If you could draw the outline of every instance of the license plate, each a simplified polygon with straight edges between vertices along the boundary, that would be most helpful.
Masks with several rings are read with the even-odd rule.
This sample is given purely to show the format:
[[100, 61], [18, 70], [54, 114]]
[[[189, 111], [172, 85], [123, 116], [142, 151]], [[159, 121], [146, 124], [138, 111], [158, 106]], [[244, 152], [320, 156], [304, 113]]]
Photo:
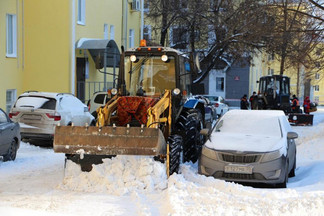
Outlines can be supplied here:
[[227, 165], [229, 166], [225, 166], [224, 172], [227, 173], [233, 173], [248, 174], [252, 174], [252, 168], [254, 167], [247, 165], [248, 166], [238, 165]]
[[39, 115], [25, 115], [24, 114], [23, 119], [28, 121], [29, 120], [41, 120], [41, 116]]

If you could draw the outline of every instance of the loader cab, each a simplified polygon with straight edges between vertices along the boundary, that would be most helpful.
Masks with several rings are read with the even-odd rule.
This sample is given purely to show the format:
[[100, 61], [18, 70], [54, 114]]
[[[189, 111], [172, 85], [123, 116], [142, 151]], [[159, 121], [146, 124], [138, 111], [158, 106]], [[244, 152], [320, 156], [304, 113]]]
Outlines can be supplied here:
[[286, 110], [290, 108], [290, 78], [286, 76], [278, 75], [274, 75], [270, 76], [265, 76], [260, 78], [259, 83], [259, 98], [264, 98], [265, 102], [266, 109], [275, 109]]
[[164, 47], [138, 47], [125, 52], [124, 63], [126, 91], [128, 96], [137, 96], [160, 97], [166, 88], [167, 89], [172, 90], [176, 88], [180, 89], [183, 92], [189, 92], [189, 88], [191, 83], [190, 69], [189, 64], [189, 59], [184, 56], [183, 54], [176, 50]]

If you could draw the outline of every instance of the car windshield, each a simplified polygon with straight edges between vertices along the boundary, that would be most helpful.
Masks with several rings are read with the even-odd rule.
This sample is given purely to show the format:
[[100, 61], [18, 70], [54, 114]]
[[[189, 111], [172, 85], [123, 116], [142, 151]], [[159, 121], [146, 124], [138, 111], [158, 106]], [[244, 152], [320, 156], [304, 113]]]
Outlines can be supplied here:
[[262, 116], [258, 119], [258, 115], [263, 115], [258, 113], [254, 113], [253, 112], [254, 116], [248, 115], [224, 115], [220, 122], [216, 126], [216, 132], [239, 134], [252, 135], [260, 135], [270, 137], [280, 137], [282, 136], [280, 123], [278, 117], [270, 116]]
[[25, 108], [42, 109], [48, 109], [55, 110], [56, 104], [56, 99], [52, 98], [41, 97], [33, 96], [21, 96], [23, 97], [19, 97], [14, 106], [14, 107], [19, 108]]
[[218, 101], [218, 96], [204, 96], [207, 98], [211, 101]]
[[173, 56], [169, 56], [168, 62], [164, 62], [161, 60], [161, 56], [151, 56], [147, 57], [143, 56], [136, 56], [137, 58], [135, 62], [131, 62], [129, 56], [125, 56], [125, 69], [126, 73], [125, 75], [126, 89], [131, 97], [136, 95], [140, 96], [147, 95], [159, 95], [166, 89], [172, 89], [176, 87], [175, 70], [175, 60]]

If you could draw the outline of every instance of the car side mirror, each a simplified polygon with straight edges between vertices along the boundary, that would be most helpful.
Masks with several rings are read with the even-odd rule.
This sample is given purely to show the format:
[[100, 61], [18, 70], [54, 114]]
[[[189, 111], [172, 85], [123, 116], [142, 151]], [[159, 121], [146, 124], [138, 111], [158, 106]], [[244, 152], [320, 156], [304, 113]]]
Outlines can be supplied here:
[[287, 138], [290, 139], [294, 139], [298, 138], [298, 134], [295, 132], [288, 132], [287, 134]]

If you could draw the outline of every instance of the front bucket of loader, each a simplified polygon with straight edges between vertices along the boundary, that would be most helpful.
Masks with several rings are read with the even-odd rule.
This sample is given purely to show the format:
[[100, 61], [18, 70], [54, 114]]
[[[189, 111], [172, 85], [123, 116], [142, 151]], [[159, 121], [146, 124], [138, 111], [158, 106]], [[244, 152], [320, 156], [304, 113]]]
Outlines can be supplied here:
[[160, 129], [155, 128], [125, 127], [102, 127], [102, 128], [91, 126], [87, 127], [73, 126], [57, 126], [55, 130], [53, 147], [55, 152], [70, 154], [80, 154], [103, 155], [166, 155], [166, 142]]
[[309, 114], [297, 113], [292, 113], [288, 114], [288, 120], [290, 123], [295, 125], [298, 126], [313, 125], [313, 115]]

